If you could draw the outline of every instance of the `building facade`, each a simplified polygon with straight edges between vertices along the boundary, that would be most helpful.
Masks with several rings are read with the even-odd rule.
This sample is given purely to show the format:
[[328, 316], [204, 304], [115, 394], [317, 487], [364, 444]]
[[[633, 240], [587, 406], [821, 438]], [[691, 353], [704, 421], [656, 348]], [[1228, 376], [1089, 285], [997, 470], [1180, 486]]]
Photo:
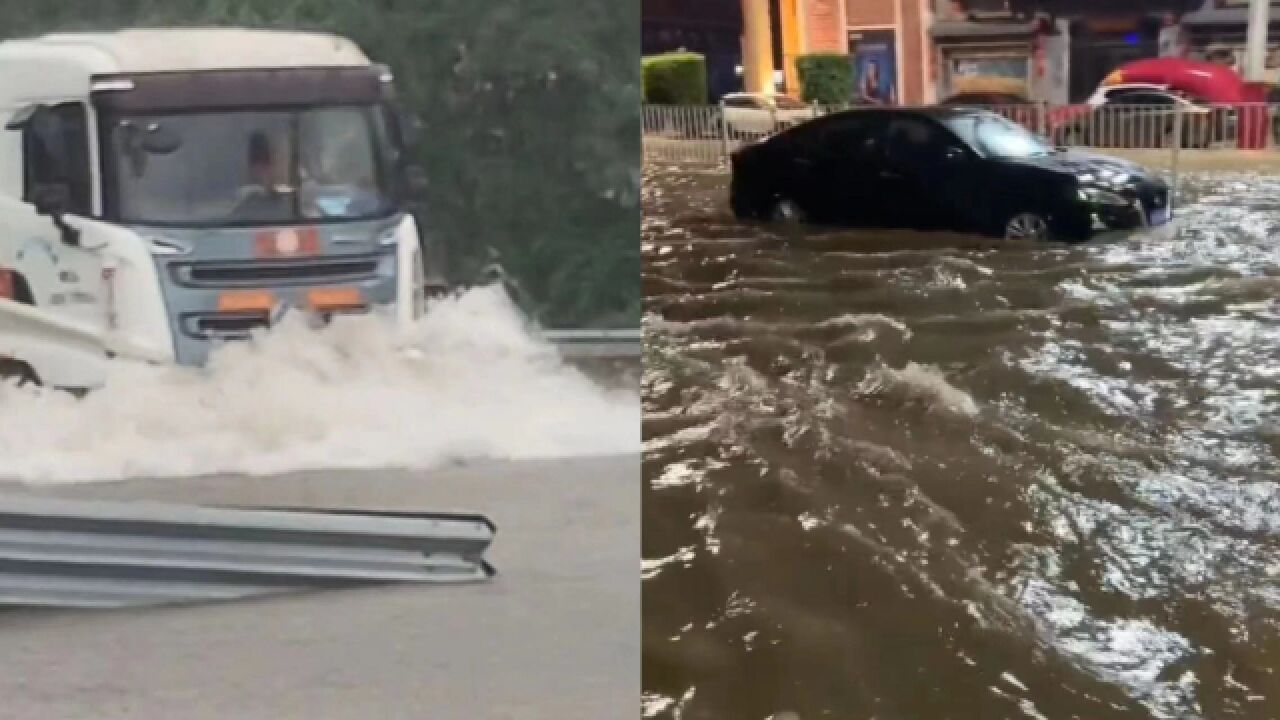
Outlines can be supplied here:
[[930, 47], [926, 30], [932, 15], [932, 0], [797, 0], [798, 24], [800, 28], [800, 53], [833, 52], [849, 55], [854, 77], [849, 99], [856, 102], [916, 104], [931, 102], [934, 94], [928, 71]]
[[[643, 49], [646, 54], [684, 49], [706, 55], [711, 98], [736, 90], [800, 93], [796, 61], [803, 54], [822, 52], [848, 55], [854, 78], [848, 100], [867, 103], [928, 104], [961, 92], [999, 92], [1056, 104], [1081, 102], [1116, 67], [1137, 58], [1178, 55], [1242, 66], [1249, 0], [790, 0], [643, 0]], [[1280, 12], [1272, 12], [1271, 37], [1275, 40], [1268, 58], [1268, 82], [1280, 83]]]
[[[1162, 54], [1189, 57], [1217, 62], [1234, 67], [1241, 75], [1245, 75], [1245, 41], [1249, 0], [1203, 0], [1199, 7], [1179, 17], [1171, 25]], [[1280, 84], [1280, 0], [1272, 0], [1268, 33], [1268, 48], [1264, 77], [1258, 79], [1273, 85]]]

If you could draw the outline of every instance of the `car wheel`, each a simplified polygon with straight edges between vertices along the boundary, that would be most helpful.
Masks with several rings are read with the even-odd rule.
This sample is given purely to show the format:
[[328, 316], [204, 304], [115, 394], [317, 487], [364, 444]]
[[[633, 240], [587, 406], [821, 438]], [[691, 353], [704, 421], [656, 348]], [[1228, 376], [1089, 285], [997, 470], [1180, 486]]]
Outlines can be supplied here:
[[1013, 241], [1045, 242], [1052, 238], [1048, 221], [1043, 215], [1033, 212], [1019, 212], [1010, 217], [1006, 222], [1003, 231], [1004, 240]]
[[805, 223], [805, 216], [803, 210], [793, 201], [784, 197], [780, 197], [775, 200], [770, 213], [770, 218], [773, 222], [778, 223], [792, 225], [799, 225]]

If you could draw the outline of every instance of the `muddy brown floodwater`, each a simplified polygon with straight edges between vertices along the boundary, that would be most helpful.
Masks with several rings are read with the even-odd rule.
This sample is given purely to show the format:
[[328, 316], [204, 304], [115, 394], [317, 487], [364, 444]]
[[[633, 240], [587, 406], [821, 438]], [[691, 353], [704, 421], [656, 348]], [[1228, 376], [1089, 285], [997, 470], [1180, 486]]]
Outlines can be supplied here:
[[1184, 178], [1179, 222], [1161, 232], [1105, 238], [1082, 246], [1006, 245], [959, 236], [864, 232], [789, 232], [736, 222], [726, 210], [726, 175], [651, 168], [645, 178], [644, 263], [646, 314], [643, 566], [645, 717], [677, 720], [1031, 718], [1280, 718], [1280, 246], [1280, 178], [1221, 174]]

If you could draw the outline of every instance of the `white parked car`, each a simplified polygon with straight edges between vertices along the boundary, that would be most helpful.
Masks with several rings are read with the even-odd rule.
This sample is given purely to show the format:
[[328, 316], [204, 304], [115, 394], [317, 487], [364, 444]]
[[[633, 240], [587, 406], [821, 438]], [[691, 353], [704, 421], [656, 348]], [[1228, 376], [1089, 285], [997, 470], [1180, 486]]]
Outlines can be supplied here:
[[1147, 93], [1172, 94], [1167, 85], [1144, 83], [1126, 83], [1122, 84], [1106, 85], [1100, 86], [1085, 102], [1092, 107], [1098, 107], [1108, 103], [1115, 104], [1120, 104], [1124, 96], [1136, 93]]
[[817, 109], [795, 98], [785, 95], [774, 95], [759, 93], [729, 93], [722, 98], [724, 128], [732, 135], [767, 135], [816, 117]]
[[[1214, 143], [1234, 142], [1237, 133], [1238, 119], [1234, 108], [1209, 105], [1166, 85], [1142, 83], [1127, 83], [1100, 87], [1085, 102], [1096, 113], [1101, 113], [1100, 124], [1110, 126], [1111, 135], [1130, 129], [1136, 115], [1148, 125], [1163, 123], [1169, 125], [1168, 118], [1177, 110], [1183, 114], [1185, 127], [1184, 145], [1194, 147], [1207, 146]], [[1146, 128], [1146, 134], [1151, 136], [1152, 128]]]

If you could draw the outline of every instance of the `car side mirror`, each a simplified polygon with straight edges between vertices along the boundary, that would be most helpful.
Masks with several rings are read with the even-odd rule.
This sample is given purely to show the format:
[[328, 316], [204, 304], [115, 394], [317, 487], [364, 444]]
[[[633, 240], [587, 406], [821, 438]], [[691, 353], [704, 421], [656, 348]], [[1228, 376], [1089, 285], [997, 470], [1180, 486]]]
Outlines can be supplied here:
[[61, 233], [62, 240], [65, 244], [74, 246], [79, 245], [79, 231], [66, 223], [64, 217], [71, 204], [70, 189], [65, 183], [44, 183], [33, 187], [31, 193], [31, 201], [38, 215], [49, 216]]

